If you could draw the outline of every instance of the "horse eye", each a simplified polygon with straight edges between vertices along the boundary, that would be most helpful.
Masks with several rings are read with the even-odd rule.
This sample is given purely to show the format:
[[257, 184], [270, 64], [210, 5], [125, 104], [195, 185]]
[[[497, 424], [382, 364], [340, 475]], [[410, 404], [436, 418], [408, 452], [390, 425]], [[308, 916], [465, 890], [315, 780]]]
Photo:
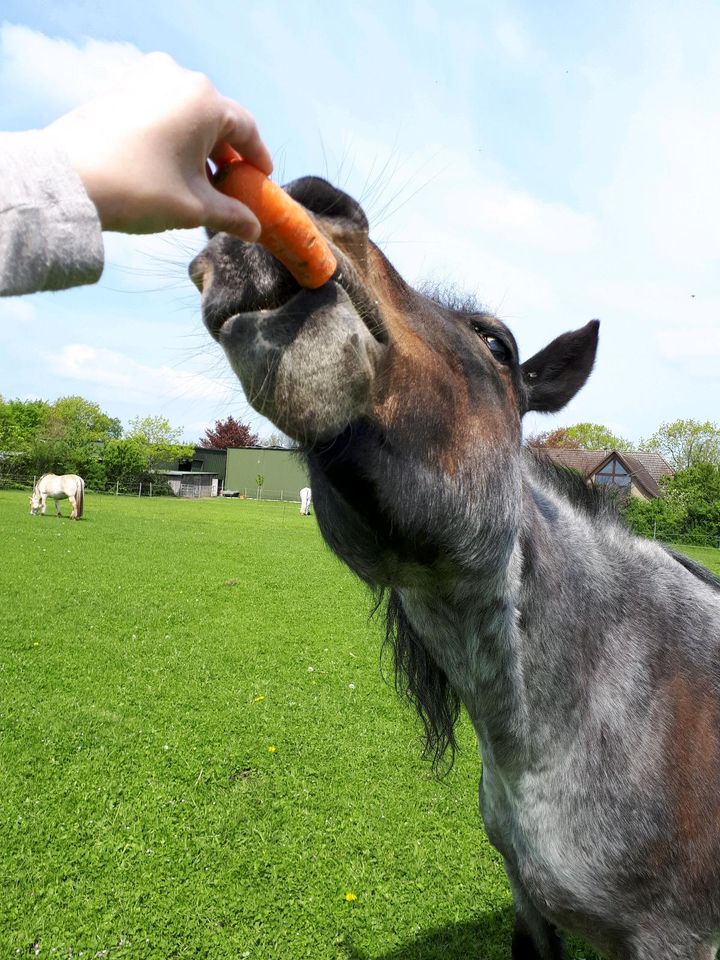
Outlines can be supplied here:
[[507, 364], [511, 361], [511, 354], [509, 348], [498, 338], [486, 332], [483, 328], [478, 325], [472, 324], [475, 331], [486, 344], [496, 360], [500, 363]]

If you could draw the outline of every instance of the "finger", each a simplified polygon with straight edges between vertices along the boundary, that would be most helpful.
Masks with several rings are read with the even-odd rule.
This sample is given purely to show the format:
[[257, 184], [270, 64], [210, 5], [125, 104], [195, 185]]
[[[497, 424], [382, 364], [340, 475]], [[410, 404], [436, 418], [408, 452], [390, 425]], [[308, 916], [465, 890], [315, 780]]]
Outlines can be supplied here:
[[261, 232], [261, 226], [257, 218], [249, 208], [239, 201], [221, 193], [205, 181], [205, 185], [197, 190], [202, 206], [202, 224], [213, 230], [230, 233], [252, 243], [258, 240]]
[[239, 153], [227, 143], [223, 142], [216, 145], [210, 153], [210, 158], [215, 165], [219, 168], [233, 161], [242, 159]]
[[255, 120], [248, 112], [232, 101], [228, 101], [231, 109], [228, 126], [223, 132], [223, 140], [241, 154], [243, 158], [249, 161], [268, 175], [272, 173], [273, 165], [270, 153], [260, 136]]

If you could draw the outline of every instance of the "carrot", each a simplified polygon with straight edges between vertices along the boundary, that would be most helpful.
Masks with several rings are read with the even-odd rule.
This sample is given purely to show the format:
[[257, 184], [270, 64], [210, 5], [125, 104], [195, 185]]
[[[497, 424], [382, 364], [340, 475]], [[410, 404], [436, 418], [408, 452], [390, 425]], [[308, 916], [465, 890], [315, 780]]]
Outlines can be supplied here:
[[338, 264], [327, 243], [307, 211], [253, 165], [239, 158], [231, 148], [224, 145], [213, 154], [213, 159], [219, 166], [213, 182], [220, 191], [239, 200], [252, 210], [261, 224], [260, 243], [287, 268], [302, 287], [313, 289], [321, 287], [334, 273]]

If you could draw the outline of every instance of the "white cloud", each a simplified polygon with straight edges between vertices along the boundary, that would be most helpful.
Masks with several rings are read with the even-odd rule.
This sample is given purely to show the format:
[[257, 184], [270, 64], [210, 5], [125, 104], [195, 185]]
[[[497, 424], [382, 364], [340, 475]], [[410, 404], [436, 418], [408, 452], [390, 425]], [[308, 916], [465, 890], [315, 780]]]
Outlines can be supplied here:
[[64, 378], [103, 386], [121, 392], [124, 402], [131, 399], [142, 401], [150, 399], [171, 400], [175, 399], [230, 402], [236, 393], [236, 388], [230, 377], [226, 379], [208, 377], [198, 373], [165, 366], [153, 367], [142, 364], [124, 354], [111, 350], [80, 343], [66, 345], [58, 354], [47, 355], [45, 359], [53, 373]]
[[13, 91], [13, 98], [19, 99], [28, 115], [34, 109], [50, 108], [57, 113], [63, 112], [92, 97], [113, 82], [118, 74], [137, 62], [143, 54], [133, 44], [101, 41], [88, 38], [77, 44], [61, 39], [52, 38], [25, 26], [6, 23], [0, 24], [0, 90]]

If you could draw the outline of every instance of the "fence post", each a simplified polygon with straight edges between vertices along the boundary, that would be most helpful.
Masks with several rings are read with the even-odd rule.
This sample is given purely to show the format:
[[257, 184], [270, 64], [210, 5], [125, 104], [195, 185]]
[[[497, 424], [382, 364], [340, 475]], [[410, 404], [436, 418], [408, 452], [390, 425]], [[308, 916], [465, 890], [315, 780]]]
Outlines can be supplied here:
[[150, 493], [149, 491], [149, 495], [151, 498], [153, 494], [152, 491], [152, 482], [150, 482], [149, 487]]
[[281, 488], [280, 494], [281, 493], [280, 499], [282, 501], [280, 502], [284, 501], [284, 492]]
[[116, 496], [119, 496], [119, 481], [120, 480], [116, 481]]
[[139, 488], [138, 497], [141, 497], [142, 489], [142, 482], [139, 483]]
[[654, 523], [653, 532], [653, 539], [656, 539], [657, 522], [655, 519]]

